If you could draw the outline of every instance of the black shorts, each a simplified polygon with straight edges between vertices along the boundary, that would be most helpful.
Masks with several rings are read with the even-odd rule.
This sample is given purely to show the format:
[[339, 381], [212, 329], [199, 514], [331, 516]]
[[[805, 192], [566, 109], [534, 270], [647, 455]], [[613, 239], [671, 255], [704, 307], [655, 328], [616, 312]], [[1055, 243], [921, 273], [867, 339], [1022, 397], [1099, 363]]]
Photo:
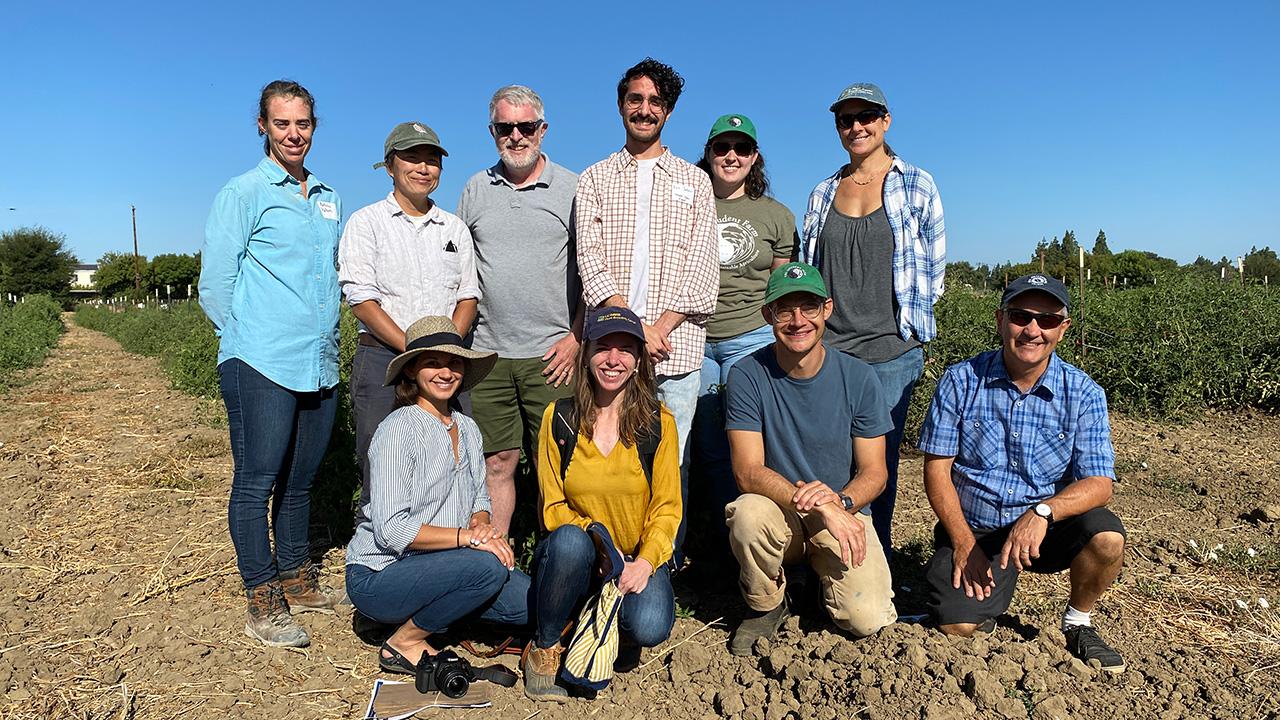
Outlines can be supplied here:
[[[1003, 613], [1011, 604], [1019, 572], [1011, 561], [1007, 569], [999, 568], [998, 557], [1012, 526], [992, 530], [974, 531], [978, 549], [984, 552], [991, 561], [991, 569], [995, 584], [992, 594], [982, 601], [966, 596], [963, 586], [959, 589], [952, 587], [953, 565], [953, 552], [949, 536], [940, 523], [934, 527], [935, 551], [926, 568], [926, 578], [929, 585], [929, 605], [933, 618], [940, 624], [982, 623]], [[1040, 557], [1033, 560], [1028, 571], [1049, 574], [1068, 569], [1076, 556], [1097, 533], [1116, 532], [1124, 536], [1125, 530], [1119, 518], [1106, 508], [1096, 508], [1081, 515], [1056, 522], [1048, 529], [1040, 547]]]

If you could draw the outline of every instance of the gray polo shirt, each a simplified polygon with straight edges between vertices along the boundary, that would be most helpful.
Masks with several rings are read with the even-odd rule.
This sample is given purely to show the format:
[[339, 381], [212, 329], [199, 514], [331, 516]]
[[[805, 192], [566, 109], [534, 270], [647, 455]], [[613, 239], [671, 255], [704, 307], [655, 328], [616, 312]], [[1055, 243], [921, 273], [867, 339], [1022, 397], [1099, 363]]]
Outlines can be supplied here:
[[578, 175], [547, 159], [543, 170], [535, 182], [517, 189], [503, 176], [501, 162], [471, 177], [464, 188], [456, 211], [473, 236], [481, 298], [474, 338], [474, 348], [495, 352], [506, 358], [540, 357], [569, 330], [581, 293], [577, 270], [572, 221], [572, 209]]

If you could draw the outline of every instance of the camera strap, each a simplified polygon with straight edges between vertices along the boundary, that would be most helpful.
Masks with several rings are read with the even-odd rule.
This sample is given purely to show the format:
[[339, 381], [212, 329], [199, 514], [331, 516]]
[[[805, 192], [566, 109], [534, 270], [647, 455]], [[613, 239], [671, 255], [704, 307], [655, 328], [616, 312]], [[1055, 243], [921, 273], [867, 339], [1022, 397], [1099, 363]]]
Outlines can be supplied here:
[[509, 669], [499, 664], [494, 664], [486, 667], [473, 667], [473, 671], [476, 679], [490, 682], [505, 687], [513, 687], [517, 681], [517, 675]]

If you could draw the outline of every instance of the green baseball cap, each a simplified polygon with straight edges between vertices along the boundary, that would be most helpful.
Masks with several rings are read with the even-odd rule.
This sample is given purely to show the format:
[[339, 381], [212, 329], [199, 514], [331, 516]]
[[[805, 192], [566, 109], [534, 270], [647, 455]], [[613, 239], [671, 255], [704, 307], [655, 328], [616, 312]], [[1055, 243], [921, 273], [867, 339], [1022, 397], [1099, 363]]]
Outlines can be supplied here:
[[422, 145], [426, 145], [437, 148], [443, 157], [449, 155], [440, 143], [438, 135], [427, 125], [417, 122], [405, 122], [399, 124], [391, 131], [384, 144], [384, 161], [372, 165], [375, 169], [385, 166], [385, 158], [393, 151], [405, 150]]
[[872, 83], [855, 83], [846, 87], [835, 101], [830, 105], [829, 110], [833, 113], [841, 103], [850, 100], [859, 99], [882, 107], [887, 113], [888, 109], [887, 100], [882, 90], [876, 85]]
[[811, 265], [801, 262], [790, 262], [778, 268], [771, 273], [766, 287], [765, 304], [771, 303], [781, 297], [794, 292], [804, 292], [812, 294], [824, 299], [829, 298], [829, 293], [818, 269]]
[[708, 143], [719, 135], [730, 132], [740, 132], [750, 137], [752, 141], [759, 143], [754, 124], [746, 115], [736, 114], [721, 115], [713, 124], [707, 139]]

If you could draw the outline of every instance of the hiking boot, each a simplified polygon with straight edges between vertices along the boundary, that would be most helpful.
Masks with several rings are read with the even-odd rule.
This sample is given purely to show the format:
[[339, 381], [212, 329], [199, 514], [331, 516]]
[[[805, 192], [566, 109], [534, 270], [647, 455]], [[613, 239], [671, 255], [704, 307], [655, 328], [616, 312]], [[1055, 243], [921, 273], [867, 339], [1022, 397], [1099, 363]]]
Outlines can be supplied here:
[[1064, 632], [1067, 648], [1072, 654], [1083, 662], [1087, 663], [1091, 660], [1098, 660], [1103, 670], [1113, 674], [1122, 672], [1126, 666], [1122, 656], [1102, 639], [1092, 626], [1075, 625], [1067, 627]]
[[532, 642], [521, 665], [525, 680], [524, 694], [529, 698], [536, 701], [566, 702], [570, 699], [566, 689], [555, 684], [556, 677], [560, 668], [561, 658], [564, 648], [559, 642], [550, 648], [539, 648]]
[[783, 601], [775, 608], [766, 612], [756, 612], [742, 621], [735, 632], [729, 646], [731, 654], [738, 656], [746, 656], [750, 654], [756, 641], [762, 637], [772, 639], [780, 627], [790, 616], [787, 600], [784, 595]]
[[294, 570], [280, 572], [279, 579], [289, 610], [294, 613], [305, 612], [319, 612], [327, 614], [334, 614], [334, 601], [319, 585], [319, 567], [308, 560]]
[[286, 647], [304, 647], [310, 644], [310, 639], [306, 631], [292, 618], [279, 580], [273, 580], [246, 590], [248, 602], [248, 620], [244, 631], [246, 635], [257, 639], [269, 646]]
[[629, 640], [620, 638], [619, 643], [619, 650], [614, 665], [614, 673], [625, 673], [633, 671], [639, 666], [642, 654], [642, 648], [639, 644]]

